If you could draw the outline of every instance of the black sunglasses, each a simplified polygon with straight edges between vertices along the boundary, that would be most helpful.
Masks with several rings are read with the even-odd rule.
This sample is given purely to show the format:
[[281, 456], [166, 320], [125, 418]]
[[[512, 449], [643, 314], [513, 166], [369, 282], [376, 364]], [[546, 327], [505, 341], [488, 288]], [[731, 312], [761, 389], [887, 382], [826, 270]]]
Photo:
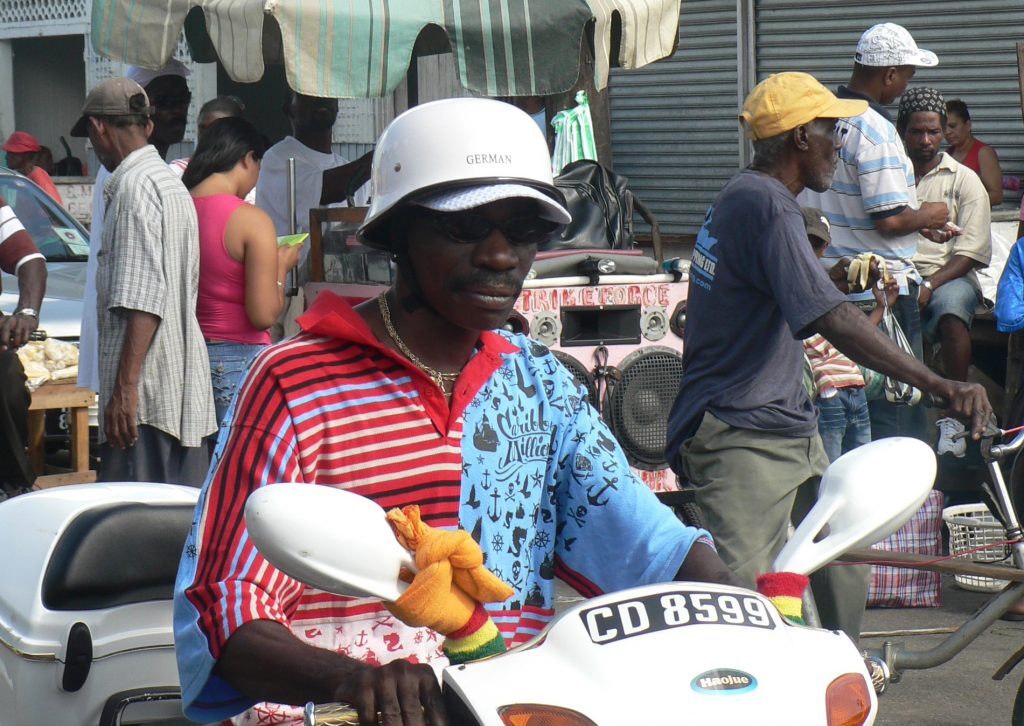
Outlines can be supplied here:
[[481, 214], [470, 211], [456, 212], [438, 212], [421, 207], [415, 207], [416, 211], [424, 217], [438, 231], [456, 242], [470, 244], [477, 243], [489, 237], [495, 229], [500, 230], [508, 242], [513, 245], [522, 246], [541, 243], [549, 239], [563, 229], [561, 224], [535, 216], [521, 216], [495, 221]]

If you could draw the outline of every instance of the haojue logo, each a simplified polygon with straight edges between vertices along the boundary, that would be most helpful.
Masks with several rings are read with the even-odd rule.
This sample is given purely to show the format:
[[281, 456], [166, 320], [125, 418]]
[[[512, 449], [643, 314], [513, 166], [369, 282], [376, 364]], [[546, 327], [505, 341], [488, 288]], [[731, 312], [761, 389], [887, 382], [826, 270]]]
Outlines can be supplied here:
[[695, 692], [719, 695], [732, 695], [752, 691], [757, 687], [757, 680], [751, 675], [743, 671], [732, 669], [715, 669], [700, 674], [691, 681], [691, 687]]

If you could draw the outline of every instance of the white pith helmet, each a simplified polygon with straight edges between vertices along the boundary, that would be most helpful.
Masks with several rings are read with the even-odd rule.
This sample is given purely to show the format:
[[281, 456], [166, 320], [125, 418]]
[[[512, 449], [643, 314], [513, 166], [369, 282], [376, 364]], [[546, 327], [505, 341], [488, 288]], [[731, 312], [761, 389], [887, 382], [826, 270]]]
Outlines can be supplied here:
[[448, 205], [447, 211], [469, 208], [501, 198], [524, 197], [539, 201], [542, 216], [564, 225], [570, 220], [562, 193], [554, 186], [549, 153], [545, 139], [531, 117], [510, 104], [490, 99], [456, 98], [436, 101], [413, 107], [394, 119], [382, 134], [375, 149], [372, 162], [370, 207], [357, 235], [366, 245], [381, 249], [389, 248], [384, 222], [392, 212], [412, 200], [419, 200], [444, 191], [470, 187], [495, 186], [494, 195], [480, 189], [472, 201], [464, 199], [460, 205]]

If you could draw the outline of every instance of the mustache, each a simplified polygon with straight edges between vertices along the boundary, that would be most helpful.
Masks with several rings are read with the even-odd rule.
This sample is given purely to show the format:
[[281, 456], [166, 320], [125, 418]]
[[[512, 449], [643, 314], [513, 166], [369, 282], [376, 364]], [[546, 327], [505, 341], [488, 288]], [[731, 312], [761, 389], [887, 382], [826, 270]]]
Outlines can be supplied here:
[[523, 282], [518, 276], [506, 273], [491, 273], [483, 271], [478, 271], [473, 273], [455, 277], [450, 282], [451, 286], [458, 289], [473, 288], [491, 288], [512, 289], [517, 296], [521, 291]]

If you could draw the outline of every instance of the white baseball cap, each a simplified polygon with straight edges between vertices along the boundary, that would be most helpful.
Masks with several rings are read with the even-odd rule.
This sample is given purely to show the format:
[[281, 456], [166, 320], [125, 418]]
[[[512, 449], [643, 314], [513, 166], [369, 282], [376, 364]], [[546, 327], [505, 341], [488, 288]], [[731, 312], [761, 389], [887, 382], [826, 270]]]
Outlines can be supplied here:
[[910, 33], [902, 26], [892, 23], [882, 23], [873, 26], [863, 33], [857, 45], [854, 60], [863, 66], [878, 67], [903, 66], [908, 65], [930, 67], [938, 65], [938, 59], [935, 53], [918, 47]]

